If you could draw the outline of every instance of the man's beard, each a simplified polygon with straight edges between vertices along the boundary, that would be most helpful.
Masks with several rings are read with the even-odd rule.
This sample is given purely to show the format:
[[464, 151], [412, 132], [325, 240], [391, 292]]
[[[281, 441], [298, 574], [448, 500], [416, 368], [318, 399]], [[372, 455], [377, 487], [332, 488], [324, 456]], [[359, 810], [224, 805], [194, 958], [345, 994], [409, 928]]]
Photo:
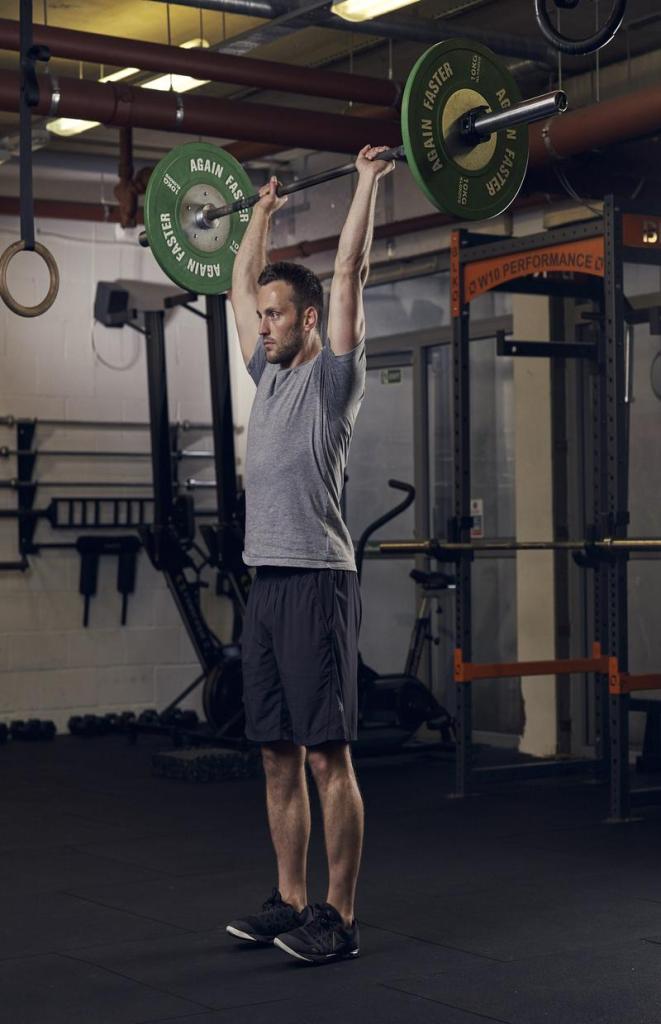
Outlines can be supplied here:
[[289, 362], [299, 353], [303, 346], [304, 340], [301, 323], [294, 326], [287, 337], [281, 341], [273, 343], [274, 348], [270, 351], [266, 349], [266, 358], [269, 363], [278, 364], [285, 362]]

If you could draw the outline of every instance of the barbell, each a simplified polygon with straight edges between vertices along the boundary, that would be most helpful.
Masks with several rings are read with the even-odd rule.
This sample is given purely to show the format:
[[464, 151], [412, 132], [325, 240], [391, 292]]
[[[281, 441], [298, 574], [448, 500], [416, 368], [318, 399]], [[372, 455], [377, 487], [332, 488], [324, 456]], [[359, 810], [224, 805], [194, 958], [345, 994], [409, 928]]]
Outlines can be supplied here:
[[470, 553], [512, 551], [580, 551], [604, 553], [613, 552], [661, 552], [661, 539], [653, 538], [609, 538], [593, 541], [587, 539], [526, 541], [492, 540], [465, 541], [457, 542], [440, 539], [431, 538], [423, 540], [403, 541], [385, 541], [378, 544], [381, 554], [400, 555], [411, 555], [422, 554], [439, 559], [451, 559]]
[[[452, 39], [434, 45], [415, 63], [404, 88], [401, 116], [403, 146], [383, 152], [380, 159], [405, 161], [421, 191], [438, 209], [467, 220], [482, 220], [500, 215], [510, 206], [522, 186], [528, 163], [528, 124], [554, 116], [567, 108], [566, 94], [559, 90], [523, 101], [513, 75], [487, 47], [468, 40]], [[149, 246], [165, 274], [183, 289], [205, 294], [224, 292], [230, 287], [234, 259], [250, 218], [249, 211], [259, 200], [244, 169], [230, 154], [210, 143], [188, 143], [171, 150], [154, 168], [145, 193], [144, 216], [146, 230], [140, 237], [140, 244]], [[278, 188], [278, 195], [286, 195], [356, 172], [355, 163], [351, 162]]]

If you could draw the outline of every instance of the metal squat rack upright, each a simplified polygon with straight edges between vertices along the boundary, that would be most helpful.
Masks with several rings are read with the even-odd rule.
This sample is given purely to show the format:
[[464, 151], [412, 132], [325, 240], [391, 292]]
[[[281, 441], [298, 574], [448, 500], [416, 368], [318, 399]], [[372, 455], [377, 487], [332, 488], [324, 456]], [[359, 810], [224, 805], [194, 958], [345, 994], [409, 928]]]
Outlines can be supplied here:
[[[525, 237], [499, 240], [461, 230], [453, 233], [451, 249], [451, 286], [453, 337], [453, 518], [449, 525], [449, 540], [467, 544], [467, 549], [452, 553], [457, 566], [455, 619], [457, 720], [456, 796], [467, 795], [476, 777], [523, 778], [594, 771], [609, 779], [610, 821], [627, 821], [632, 807], [661, 802], [661, 788], [631, 789], [629, 762], [629, 711], [648, 710], [651, 703], [630, 698], [631, 691], [661, 689], [661, 673], [631, 676], [628, 671], [628, 547], [597, 547], [600, 540], [626, 540], [629, 520], [629, 380], [631, 361], [626, 322], [638, 322], [623, 292], [623, 263], [661, 265], [661, 207], [653, 211], [637, 202], [606, 197], [602, 218]], [[564, 342], [500, 343], [501, 354], [575, 358], [588, 357], [592, 362], [591, 428], [589, 432], [593, 521], [584, 535], [596, 554], [588, 567], [592, 569], [593, 657], [495, 665], [472, 664], [472, 624], [470, 518], [471, 478], [469, 343], [470, 301], [494, 287], [534, 294], [589, 297], [599, 304], [603, 324], [594, 344]], [[595, 760], [566, 759], [508, 766], [506, 771], [472, 766], [472, 680], [547, 674], [568, 675], [573, 672], [594, 672]], [[587, 278], [529, 277], [543, 270], [578, 272]]]

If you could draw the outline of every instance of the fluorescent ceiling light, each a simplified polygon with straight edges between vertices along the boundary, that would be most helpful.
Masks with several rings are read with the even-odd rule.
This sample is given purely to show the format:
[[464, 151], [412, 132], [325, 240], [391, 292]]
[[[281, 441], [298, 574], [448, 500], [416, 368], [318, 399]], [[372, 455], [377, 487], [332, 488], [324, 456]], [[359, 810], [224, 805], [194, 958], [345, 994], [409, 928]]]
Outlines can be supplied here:
[[69, 118], [58, 118], [52, 121], [46, 123], [46, 127], [49, 132], [64, 137], [69, 137], [81, 133], [99, 125], [101, 122]]
[[99, 79], [99, 82], [106, 83], [118, 81], [137, 73], [141, 69], [130, 67], [126, 67], [110, 74], [104, 76]]
[[[187, 75], [169, 73], [142, 84], [143, 88], [162, 91], [173, 91], [179, 93], [185, 92], [202, 85], [208, 84], [208, 80], [199, 80]], [[180, 44], [181, 48], [191, 49], [194, 48], [208, 48], [210, 44], [206, 39], [199, 38], [195, 38]]]
[[374, 18], [419, 1], [417, 0], [335, 0], [331, 8], [332, 13], [350, 21], [358, 22]]
[[207, 84], [209, 80], [199, 80], [189, 76], [169, 73], [141, 85], [141, 88], [164, 91], [173, 91], [179, 93], [183, 93], [199, 86]]
[[[207, 84], [207, 80], [198, 80], [188, 76], [173, 74], [167, 74], [142, 84], [143, 88], [167, 91], [184, 92], [201, 85]], [[101, 122], [69, 118], [58, 118], [47, 123], [46, 127], [49, 132], [64, 137], [70, 137], [98, 126]], [[127, 67], [100, 78], [100, 82], [105, 83], [119, 81], [139, 72], [138, 68]], [[210, 44], [206, 39], [195, 38], [182, 43], [180, 48], [208, 48]]]

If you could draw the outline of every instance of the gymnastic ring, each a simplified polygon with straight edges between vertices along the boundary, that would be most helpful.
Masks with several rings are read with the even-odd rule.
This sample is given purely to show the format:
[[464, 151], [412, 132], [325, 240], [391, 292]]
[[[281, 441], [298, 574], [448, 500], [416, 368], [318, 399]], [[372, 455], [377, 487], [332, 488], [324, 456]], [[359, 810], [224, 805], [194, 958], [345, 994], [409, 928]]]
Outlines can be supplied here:
[[50, 308], [58, 294], [59, 286], [59, 272], [55, 259], [49, 250], [39, 242], [34, 242], [34, 250], [44, 261], [47, 265], [50, 277], [48, 292], [42, 301], [34, 306], [26, 306], [17, 302], [9, 291], [7, 283], [7, 274], [9, 263], [17, 253], [26, 250], [26, 244], [24, 240], [20, 240], [11, 244], [0, 256], [0, 296], [9, 309], [20, 316], [29, 317], [39, 316]]

